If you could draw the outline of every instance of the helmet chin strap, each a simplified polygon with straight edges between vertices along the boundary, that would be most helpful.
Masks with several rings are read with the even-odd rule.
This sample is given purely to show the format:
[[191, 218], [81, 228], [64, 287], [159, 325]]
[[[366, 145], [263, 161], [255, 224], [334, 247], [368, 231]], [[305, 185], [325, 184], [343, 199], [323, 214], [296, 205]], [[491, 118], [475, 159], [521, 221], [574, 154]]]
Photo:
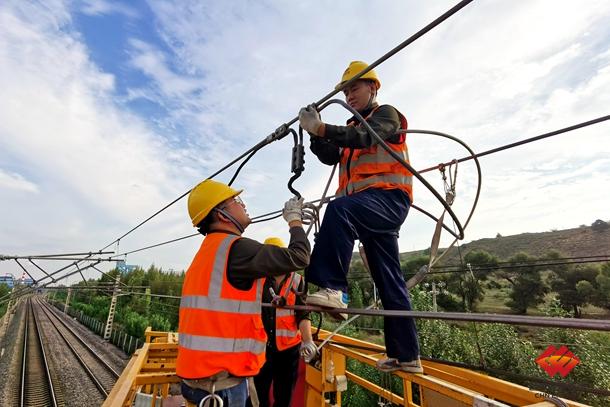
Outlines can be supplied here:
[[243, 233], [245, 229], [244, 228], [235, 218], [223, 209], [218, 208], [214, 208], [214, 210], [220, 213], [229, 219], [240, 232], [241, 233]]
[[375, 103], [376, 99], [376, 90], [372, 92], [371, 92], [366, 108], [363, 110], [367, 110], [371, 108], [372, 108], [373, 103]]

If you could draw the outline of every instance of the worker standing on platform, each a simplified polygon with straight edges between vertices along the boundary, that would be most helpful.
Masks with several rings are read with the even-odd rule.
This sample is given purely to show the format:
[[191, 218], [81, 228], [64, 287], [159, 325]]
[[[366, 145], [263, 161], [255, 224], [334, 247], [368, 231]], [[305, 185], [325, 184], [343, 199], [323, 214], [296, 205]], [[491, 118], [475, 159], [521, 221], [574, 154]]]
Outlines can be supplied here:
[[[273, 384], [273, 407], [289, 407], [298, 375], [299, 359], [302, 355], [307, 363], [318, 353], [312, 338], [310, 321], [308, 312], [281, 308], [262, 308], [262, 315], [263, 324], [268, 338], [266, 350], [266, 361], [260, 372], [254, 379], [256, 389], [261, 407], [271, 407], [269, 395], [272, 382]], [[263, 292], [263, 303], [273, 303], [279, 306], [288, 305], [305, 305], [304, 301], [297, 293], [304, 293], [304, 281], [298, 273], [269, 277], [265, 280]], [[276, 237], [266, 239], [264, 243], [281, 247], [285, 247], [283, 241]]]
[[284, 206], [283, 215], [288, 224], [291, 237], [289, 246], [285, 249], [240, 237], [251, 221], [244, 205], [238, 195], [242, 192], [221, 183], [208, 179], [197, 185], [190, 193], [188, 200], [188, 209], [192, 223], [205, 237], [185, 275], [179, 314], [179, 343], [176, 370], [178, 376], [182, 378], [182, 395], [189, 401], [197, 404], [206, 399], [222, 400], [225, 406], [244, 407], [250, 391], [255, 407], [257, 402], [252, 381], [247, 379], [257, 375], [265, 360], [265, 352], [267, 339], [261, 317], [261, 303], [264, 278], [287, 274], [304, 268], [309, 262], [310, 247], [302, 225], [302, 199], [291, 198]]
[[[355, 239], [359, 239], [364, 248], [372, 276], [379, 290], [382, 303], [386, 310], [411, 310], [409, 295], [400, 267], [398, 241], [398, 232], [408, 213], [412, 200], [412, 174], [384, 149], [377, 142], [355, 117], [348, 119], [346, 127], [323, 123], [314, 106], [309, 106], [299, 111], [300, 126], [311, 136], [311, 151], [326, 165], [339, 164], [339, 185], [336, 198], [328, 204], [313, 250], [310, 265], [305, 272], [306, 281], [321, 287], [319, 291], [308, 296], [307, 304], [338, 308], [347, 308], [347, 277]], [[389, 105], [379, 105], [376, 100], [381, 84], [375, 72], [370, 70], [355, 81], [345, 84], [369, 66], [365, 62], [355, 61], [348, 66], [336, 88], [343, 90], [347, 104], [357, 111], [394, 152], [408, 162], [406, 139], [407, 120], [397, 109]], [[422, 372], [416, 328], [413, 318], [384, 317], [385, 341], [388, 358], [378, 361], [377, 367], [384, 371], [402, 370], [415, 373]], [[341, 318], [346, 319], [346, 314], [338, 314]]]

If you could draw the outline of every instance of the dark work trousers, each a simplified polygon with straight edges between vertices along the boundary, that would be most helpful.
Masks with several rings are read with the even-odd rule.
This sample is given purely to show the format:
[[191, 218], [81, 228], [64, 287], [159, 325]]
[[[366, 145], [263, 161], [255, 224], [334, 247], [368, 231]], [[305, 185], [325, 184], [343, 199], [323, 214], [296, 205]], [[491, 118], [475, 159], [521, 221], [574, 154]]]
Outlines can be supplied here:
[[[222, 400], [225, 406], [238, 407], [245, 407], [248, 400], [248, 387], [247, 380], [244, 379], [241, 383], [233, 387], [215, 392]], [[182, 394], [185, 399], [198, 406], [203, 399], [210, 394], [210, 393], [201, 389], [193, 388], [182, 382], [181, 387]], [[205, 406], [213, 406], [217, 405], [210, 401], [206, 401]]]
[[[385, 310], [411, 310], [409, 295], [400, 266], [398, 242], [398, 232], [408, 213], [410, 202], [407, 194], [399, 189], [387, 190], [371, 188], [354, 194], [335, 199], [328, 204], [311, 256], [310, 264], [305, 273], [306, 281], [323, 288], [331, 288], [347, 292], [348, 288], [347, 276], [355, 240], [359, 239], [363, 245], [373, 279], [379, 291], [382, 304]], [[396, 358], [401, 362], [414, 360], [420, 354], [415, 323], [412, 318], [384, 317], [385, 343], [388, 357]]]
[[[254, 381], [257, 393], [259, 399], [260, 407], [271, 407], [269, 394], [272, 381], [273, 383], [273, 396], [274, 402], [273, 407], [289, 407], [292, 395], [296, 382], [298, 374], [299, 352], [300, 344], [279, 352], [275, 346], [267, 346], [266, 355], [266, 362], [261, 369], [258, 375], [254, 377]], [[247, 406], [252, 406], [249, 402]]]

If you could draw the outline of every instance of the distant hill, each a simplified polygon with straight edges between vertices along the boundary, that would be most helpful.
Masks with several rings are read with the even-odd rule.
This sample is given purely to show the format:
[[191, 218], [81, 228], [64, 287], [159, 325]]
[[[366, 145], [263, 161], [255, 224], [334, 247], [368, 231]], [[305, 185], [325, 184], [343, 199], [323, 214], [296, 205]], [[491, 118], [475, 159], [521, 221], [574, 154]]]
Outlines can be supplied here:
[[[524, 233], [516, 235], [479, 239], [460, 246], [463, 255], [472, 250], [484, 250], [493, 254], [502, 259], [507, 259], [518, 252], [525, 252], [536, 257], [540, 257], [551, 250], [555, 250], [567, 257], [605, 255], [610, 254], [610, 226], [605, 222], [597, 221], [596, 227], [588, 226], [582, 226], [577, 228], [536, 233]], [[458, 252], [454, 247], [443, 259], [445, 264], [459, 262]], [[424, 250], [401, 253], [401, 259], [415, 255], [424, 254]]]

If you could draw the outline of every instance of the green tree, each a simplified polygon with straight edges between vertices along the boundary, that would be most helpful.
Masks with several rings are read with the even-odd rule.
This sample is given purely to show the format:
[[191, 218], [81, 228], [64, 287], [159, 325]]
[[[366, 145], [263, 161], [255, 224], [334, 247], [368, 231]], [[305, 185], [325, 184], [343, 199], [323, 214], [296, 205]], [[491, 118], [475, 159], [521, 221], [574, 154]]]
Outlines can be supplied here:
[[537, 259], [522, 252], [514, 255], [508, 261], [507, 267], [503, 268], [499, 273], [500, 277], [506, 279], [511, 285], [511, 291], [509, 295], [509, 300], [506, 304], [514, 311], [520, 314], [526, 314], [527, 308], [542, 303], [544, 296], [548, 290], [541, 278], [540, 271], [532, 263]]
[[405, 259], [401, 264], [401, 269], [406, 281], [410, 278], [423, 266], [429, 264], [429, 255], [414, 255], [416, 256], [411, 256]]
[[606, 309], [610, 310], [610, 262], [609, 262], [602, 265], [598, 274], [595, 279], [597, 286], [596, 292], [594, 292], [592, 302], [596, 305]]
[[601, 232], [605, 231], [610, 228], [610, 225], [606, 222], [603, 221], [599, 219], [598, 219], [592, 223], [591, 228], [593, 231], [597, 232]]
[[473, 273], [477, 279], [482, 280], [486, 280], [489, 275], [489, 269], [496, 268], [499, 262], [498, 257], [484, 250], [483, 249], [469, 251], [464, 257], [464, 263], [471, 265]]
[[571, 310], [576, 318], [581, 317], [581, 307], [591, 302], [593, 298], [595, 279], [599, 272], [599, 268], [591, 265], [585, 266], [567, 267], [555, 271], [550, 283], [552, 290], [558, 294], [562, 307], [567, 310]]
[[[349, 284], [348, 291], [349, 289], [349, 299], [350, 307], [355, 308], [363, 308], [363, 295], [358, 280], [352, 280]], [[356, 326], [364, 326], [363, 323], [362, 317], [361, 317], [354, 321]]]
[[447, 286], [450, 292], [456, 293], [461, 299], [462, 309], [472, 311], [476, 310], [477, 305], [484, 297], [485, 290], [481, 282], [487, 279], [489, 274], [489, 269], [497, 266], [498, 262], [497, 257], [484, 250], [472, 250], [465, 255], [463, 260], [462, 273], [453, 273], [448, 276], [447, 281]]
[[[596, 332], [562, 328], [547, 328], [538, 330], [535, 336], [545, 345], [540, 352], [549, 344], [559, 345], [564, 343], [578, 358], [580, 362], [565, 378], [555, 377], [553, 381], [568, 383], [575, 383], [593, 388], [606, 389], [610, 388], [610, 357], [607, 345], [610, 338], [608, 333]], [[564, 389], [560, 387], [551, 387], [547, 389], [560, 396], [585, 402], [595, 406], [607, 406], [607, 397], [594, 395], [590, 393]], [[568, 313], [563, 308], [557, 297], [545, 310], [546, 315], [557, 317], [569, 317]], [[545, 376], [541, 373], [541, 377]]]

